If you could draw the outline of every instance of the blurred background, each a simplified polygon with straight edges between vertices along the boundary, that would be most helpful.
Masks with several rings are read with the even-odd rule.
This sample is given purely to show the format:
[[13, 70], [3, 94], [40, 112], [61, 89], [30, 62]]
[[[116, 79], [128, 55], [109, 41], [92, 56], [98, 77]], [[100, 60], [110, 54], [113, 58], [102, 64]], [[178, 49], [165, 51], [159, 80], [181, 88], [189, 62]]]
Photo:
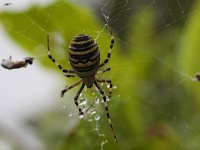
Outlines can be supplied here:
[[[24, 1], [2, 0], [0, 4], [0, 60], [7, 59], [12, 56], [14, 60], [22, 60], [25, 56], [35, 57], [34, 64], [17, 70], [7, 70], [1, 67], [0, 74], [0, 150], [99, 150], [181, 150], [200, 150], [200, 91], [200, 85], [194, 75], [200, 71], [199, 47], [200, 23], [200, 0], [194, 0], [76, 0], [28, 0]], [[113, 95], [109, 103], [110, 116], [118, 138], [118, 143], [115, 142], [105, 114], [101, 96], [95, 91], [92, 95], [92, 90], [86, 88], [80, 98], [82, 107], [88, 108], [94, 102], [93, 106], [84, 118], [80, 118], [73, 99], [77, 91], [78, 87], [66, 93], [64, 98], [60, 98], [60, 92], [67, 85], [75, 83], [79, 78], [66, 78], [58, 68], [47, 58], [47, 49], [46, 36], [50, 35], [50, 45], [51, 51], [56, 60], [66, 68], [70, 68], [67, 50], [71, 40], [78, 34], [83, 33], [88, 34], [95, 38], [100, 47], [101, 61], [106, 57], [110, 42], [110, 35], [106, 25], [107, 21], [111, 25], [115, 38], [115, 43], [111, 58], [107, 66], [112, 67], [111, 71], [99, 76], [100, 79], [111, 79], [113, 83]], [[103, 89], [108, 92], [107, 85], [102, 85]]]

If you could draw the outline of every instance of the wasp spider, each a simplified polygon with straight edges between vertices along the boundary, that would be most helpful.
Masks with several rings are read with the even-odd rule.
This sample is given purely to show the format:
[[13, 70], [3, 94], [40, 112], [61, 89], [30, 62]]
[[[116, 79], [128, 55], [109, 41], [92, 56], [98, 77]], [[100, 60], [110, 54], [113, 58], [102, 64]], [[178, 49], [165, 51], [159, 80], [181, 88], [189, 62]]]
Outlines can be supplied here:
[[108, 52], [107, 57], [101, 64], [100, 61], [100, 52], [98, 48], [98, 46], [96, 42], [92, 37], [88, 35], [82, 34], [77, 35], [72, 41], [69, 47], [68, 54], [69, 52], [69, 61], [72, 68], [71, 70], [64, 69], [52, 56], [50, 51], [49, 40], [49, 36], [47, 36], [48, 57], [57, 65], [59, 69], [63, 72], [66, 77], [73, 77], [77, 76], [81, 79], [80, 80], [74, 84], [70, 86], [66, 86], [61, 92], [61, 97], [63, 97], [66, 92], [80, 84], [82, 84], [75, 97], [74, 96], [74, 101], [79, 110], [79, 114], [83, 116], [83, 112], [80, 106], [79, 107], [78, 99], [81, 93], [85, 86], [90, 89], [94, 84], [99, 91], [103, 98], [108, 121], [113, 133], [116, 142], [117, 142], [117, 138], [112, 124], [111, 121], [109, 113], [108, 106], [104, 90], [103, 89], [99, 84], [100, 83], [105, 83], [109, 84], [109, 93], [108, 97], [110, 98], [112, 94], [112, 81], [110, 80], [99, 80], [97, 77], [98, 74], [101, 74], [110, 70], [110, 67], [104, 68], [103, 68], [105, 64], [107, 64], [110, 58], [112, 49], [114, 45], [114, 37], [111, 30], [110, 26], [108, 24], [109, 32], [110, 30], [111, 40], [110, 47]]

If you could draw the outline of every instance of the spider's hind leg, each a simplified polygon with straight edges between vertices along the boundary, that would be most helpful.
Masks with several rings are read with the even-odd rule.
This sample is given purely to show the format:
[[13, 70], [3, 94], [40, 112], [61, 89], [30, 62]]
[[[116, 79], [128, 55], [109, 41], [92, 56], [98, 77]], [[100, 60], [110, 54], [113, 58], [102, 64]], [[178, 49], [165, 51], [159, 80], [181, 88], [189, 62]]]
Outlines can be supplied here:
[[110, 80], [101, 80], [97, 79], [96, 81], [100, 83], [105, 83], [109, 84], [109, 95], [108, 93], [109, 100], [111, 98], [112, 94], [112, 81]]
[[101, 94], [103, 98], [104, 102], [104, 106], [106, 111], [108, 121], [111, 129], [113, 133], [114, 139], [115, 137], [115, 142], [117, 142], [117, 137], [114, 129], [111, 121], [109, 112], [108, 107], [108, 103], [107, 103], [105, 94], [102, 88], [101, 89], [101, 85], [100, 87], [99, 85], [96, 80], [94, 83], [97, 88]]

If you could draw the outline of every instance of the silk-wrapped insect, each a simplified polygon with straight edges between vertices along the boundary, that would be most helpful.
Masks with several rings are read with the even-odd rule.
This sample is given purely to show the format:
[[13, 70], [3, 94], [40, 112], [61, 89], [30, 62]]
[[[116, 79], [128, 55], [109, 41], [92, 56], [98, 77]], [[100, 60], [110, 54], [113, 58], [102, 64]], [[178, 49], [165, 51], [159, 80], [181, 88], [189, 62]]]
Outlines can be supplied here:
[[6, 69], [10, 70], [15, 69], [23, 68], [27, 67], [28, 63], [30, 66], [33, 62], [34, 58], [30, 57], [25, 57], [23, 60], [19, 61], [13, 61], [12, 56], [10, 56], [9, 59], [3, 59], [1, 63], [1, 66]]

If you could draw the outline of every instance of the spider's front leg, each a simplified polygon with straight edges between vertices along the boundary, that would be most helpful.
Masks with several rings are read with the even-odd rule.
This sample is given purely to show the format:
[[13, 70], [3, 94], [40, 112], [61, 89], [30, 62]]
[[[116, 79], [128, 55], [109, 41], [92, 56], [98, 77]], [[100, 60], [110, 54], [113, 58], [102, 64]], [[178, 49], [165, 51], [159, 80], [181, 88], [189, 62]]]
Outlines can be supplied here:
[[66, 77], [74, 77], [75, 75], [73, 70], [68, 70], [63, 68], [53, 57], [50, 51], [49, 36], [48, 34], [47, 36], [47, 42], [48, 56], [51, 61], [55, 64], [57, 65], [57, 66], [63, 73]]
[[99, 68], [103, 67], [106, 63], [107, 64], [110, 59], [112, 51], [112, 49], [114, 45], [114, 36], [111, 29], [110, 25], [108, 25], [108, 28], [110, 32], [111, 38], [110, 47], [108, 52], [107, 57], [103, 62], [103, 63], [100, 64]]
[[69, 74], [65, 74], [64, 72], [65, 77], [75, 77], [77, 75]]
[[111, 70], [111, 67], [107, 67], [105, 68], [99, 68], [99, 71], [98, 69], [97, 75], [98, 75], [102, 74]]

